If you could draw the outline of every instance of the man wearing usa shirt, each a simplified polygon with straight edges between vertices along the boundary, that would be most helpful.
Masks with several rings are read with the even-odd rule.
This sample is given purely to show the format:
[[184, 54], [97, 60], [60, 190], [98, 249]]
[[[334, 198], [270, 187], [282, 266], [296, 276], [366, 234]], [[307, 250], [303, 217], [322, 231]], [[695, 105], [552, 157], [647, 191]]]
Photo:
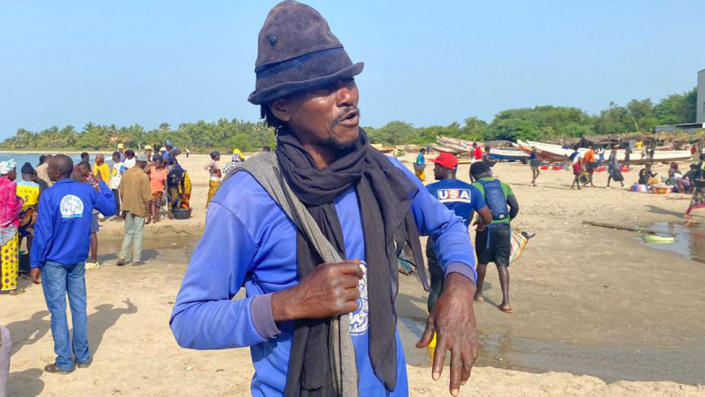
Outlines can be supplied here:
[[[478, 212], [486, 225], [492, 222], [492, 215], [480, 191], [475, 187], [456, 178], [458, 159], [452, 154], [443, 152], [434, 159], [434, 175], [436, 182], [425, 186], [430, 194], [436, 198], [463, 220], [465, 226], [469, 227], [474, 211]], [[431, 288], [428, 299], [428, 309], [430, 313], [443, 290], [445, 276], [435, 252], [433, 239], [429, 236], [426, 246], [426, 252], [431, 280]]]

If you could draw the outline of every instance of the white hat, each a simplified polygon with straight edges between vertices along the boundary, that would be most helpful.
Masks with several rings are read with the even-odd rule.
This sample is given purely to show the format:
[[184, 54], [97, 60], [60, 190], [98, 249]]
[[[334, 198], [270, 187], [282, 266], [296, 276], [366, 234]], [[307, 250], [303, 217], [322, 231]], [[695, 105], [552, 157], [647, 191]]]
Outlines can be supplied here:
[[5, 161], [0, 162], [0, 175], [5, 175], [9, 173], [16, 168], [16, 163], [14, 159], [10, 159]]

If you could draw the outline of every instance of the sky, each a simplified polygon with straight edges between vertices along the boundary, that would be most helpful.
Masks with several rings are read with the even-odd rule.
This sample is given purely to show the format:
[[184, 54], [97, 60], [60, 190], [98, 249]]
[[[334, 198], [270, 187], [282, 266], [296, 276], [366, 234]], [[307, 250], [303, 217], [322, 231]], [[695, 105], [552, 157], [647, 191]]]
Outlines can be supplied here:
[[[598, 1], [370, 1], [360, 0], [352, 2], [309, 1], [326, 19], [354, 62], [365, 61], [365, 70], [356, 78], [360, 91], [361, 125], [379, 127], [393, 120], [404, 120], [416, 126], [445, 125], [474, 115], [489, 122], [501, 110], [542, 105], [575, 106], [595, 115], [611, 103], [624, 104], [633, 98], [659, 100], [671, 94], [695, 88], [698, 70], [705, 69], [705, 29], [700, 21], [705, 13], [705, 0]], [[167, 0], [80, 1], [0, 0], [0, 140], [12, 136], [19, 127], [35, 131], [52, 126], [74, 125], [79, 129], [87, 123], [126, 125], [137, 123], [151, 129], [166, 121], [174, 127], [180, 123], [223, 118], [256, 121], [260, 110], [245, 100], [255, 86], [254, 64], [257, 50], [257, 35], [267, 14], [276, 1]]]

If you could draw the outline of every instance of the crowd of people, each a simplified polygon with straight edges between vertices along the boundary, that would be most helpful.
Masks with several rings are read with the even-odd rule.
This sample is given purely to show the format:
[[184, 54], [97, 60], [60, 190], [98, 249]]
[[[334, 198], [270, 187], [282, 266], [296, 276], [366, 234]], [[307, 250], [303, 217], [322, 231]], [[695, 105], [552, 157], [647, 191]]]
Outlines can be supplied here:
[[[94, 269], [100, 267], [98, 259], [98, 233], [100, 223], [109, 219], [125, 222], [125, 245], [129, 242], [135, 246], [133, 260], [139, 264], [142, 228], [146, 224], [159, 222], [162, 206], [166, 205], [169, 218], [173, 218], [173, 210], [189, 208], [191, 186], [187, 171], [180, 166], [177, 160], [180, 150], [167, 140], [156, 155], [151, 145], [144, 146], [144, 153], [136, 154], [134, 150], [125, 148], [124, 144], [119, 144], [111, 156], [112, 166], [107, 163], [103, 154], [99, 153], [94, 156], [94, 163], [90, 163], [90, 154], [86, 152], [80, 154], [80, 162], [73, 164], [69, 177], [74, 181], [98, 187], [105, 186], [115, 208], [110, 215], [100, 214], [98, 210], [91, 212], [89, 219], [89, 248], [85, 269]], [[18, 255], [23, 244], [27, 253], [31, 253], [35, 237], [36, 224], [43, 214], [41, 202], [44, 195], [56, 182], [49, 173], [50, 164], [56, 155], [41, 155], [35, 168], [28, 162], [21, 166], [19, 178], [17, 172], [17, 165], [14, 160], [0, 162], [0, 238], [2, 273], [0, 291], [12, 294], [19, 294], [23, 292], [17, 281], [19, 275], [28, 276], [30, 269], [28, 265], [28, 255]], [[127, 260], [124, 248], [118, 260], [120, 266]]]
[[[690, 203], [684, 214], [688, 223], [692, 222], [692, 211], [705, 207], [705, 153], [699, 153], [694, 144], [691, 153], [695, 160], [686, 171], [681, 170], [678, 162], [670, 162], [666, 175], [660, 175], [653, 171], [653, 158], [655, 151], [654, 144], [645, 147], [643, 141], [637, 141], [634, 149], [642, 151], [645, 158], [649, 159], [638, 172], [638, 179], [629, 187], [634, 192], [651, 192], [658, 188], [666, 188], [670, 192], [688, 194], [693, 194]], [[570, 189], [582, 189], [580, 185], [594, 187], [593, 178], [595, 172], [606, 165], [608, 177], [606, 187], [610, 188], [610, 182], [619, 182], [623, 188], [625, 178], [621, 172], [630, 169], [630, 155], [633, 151], [626, 145], [624, 160], [620, 163], [617, 157], [618, 145], [611, 147], [607, 161], [604, 157], [605, 149], [601, 147], [590, 146], [587, 151], [581, 153], [577, 144], [568, 159], [574, 177]], [[541, 164], [536, 148], [532, 147], [529, 157], [529, 164], [532, 171], [531, 185], [536, 187], [536, 180], [540, 174], [539, 168]]]
[[[151, 145], [146, 145], [141, 154], [119, 143], [111, 156], [112, 164], [107, 163], [102, 153], [95, 154], [91, 164], [91, 154], [82, 152], [77, 163], [64, 154], [40, 155], [36, 168], [29, 162], [22, 165], [18, 176], [16, 163], [13, 159], [0, 162], [0, 276], [0, 294], [17, 295], [25, 292], [18, 279], [25, 278], [42, 285], [47, 304], [52, 317], [52, 332], [58, 359], [44, 368], [49, 373], [69, 373], [77, 367], [89, 366], [91, 359], [86, 338], [86, 297], [84, 271], [101, 267], [98, 258], [98, 232], [102, 221], [123, 221], [125, 233], [116, 266], [124, 266], [131, 263], [136, 266], [143, 264], [142, 255], [143, 231], [145, 224], [159, 223], [164, 206], [169, 219], [174, 218], [174, 211], [190, 210], [191, 184], [189, 174], [178, 162], [180, 150], [167, 139], [157, 154]], [[211, 160], [205, 167], [210, 173], [207, 203], [215, 195], [222, 177], [245, 160], [240, 149], [234, 149], [232, 157], [222, 172], [218, 164], [221, 158], [217, 151], [211, 152]], [[69, 299], [73, 328], [73, 342], [70, 341], [66, 316], [66, 295]], [[9, 339], [3, 345], [9, 346]]]

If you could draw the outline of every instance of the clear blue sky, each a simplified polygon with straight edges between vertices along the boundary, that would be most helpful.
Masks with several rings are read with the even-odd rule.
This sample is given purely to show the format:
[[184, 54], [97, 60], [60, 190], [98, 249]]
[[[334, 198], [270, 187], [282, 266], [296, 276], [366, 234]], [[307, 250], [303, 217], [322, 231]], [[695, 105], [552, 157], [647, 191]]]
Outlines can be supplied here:
[[[452, 1], [310, 1], [326, 18], [354, 61], [365, 61], [366, 69], [358, 78], [361, 94], [362, 125], [380, 126], [397, 118], [420, 126], [451, 123], [475, 115], [490, 122], [498, 110], [547, 104], [579, 107], [593, 114], [607, 107], [610, 101], [622, 104], [633, 98], [659, 98], [695, 87], [697, 70], [705, 68], [705, 1], [516, 1], [486, 2]], [[28, 1], [0, 0], [0, 140], [13, 134], [20, 127], [34, 130], [71, 124], [80, 129], [86, 122], [125, 124], [139, 123], [151, 130], [164, 120], [172, 125], [201, 119], [212, 121], [222, 117], [257, 120], [259, 110], [245, 100], [253, 88], [257, 34], [273, 1]]]

